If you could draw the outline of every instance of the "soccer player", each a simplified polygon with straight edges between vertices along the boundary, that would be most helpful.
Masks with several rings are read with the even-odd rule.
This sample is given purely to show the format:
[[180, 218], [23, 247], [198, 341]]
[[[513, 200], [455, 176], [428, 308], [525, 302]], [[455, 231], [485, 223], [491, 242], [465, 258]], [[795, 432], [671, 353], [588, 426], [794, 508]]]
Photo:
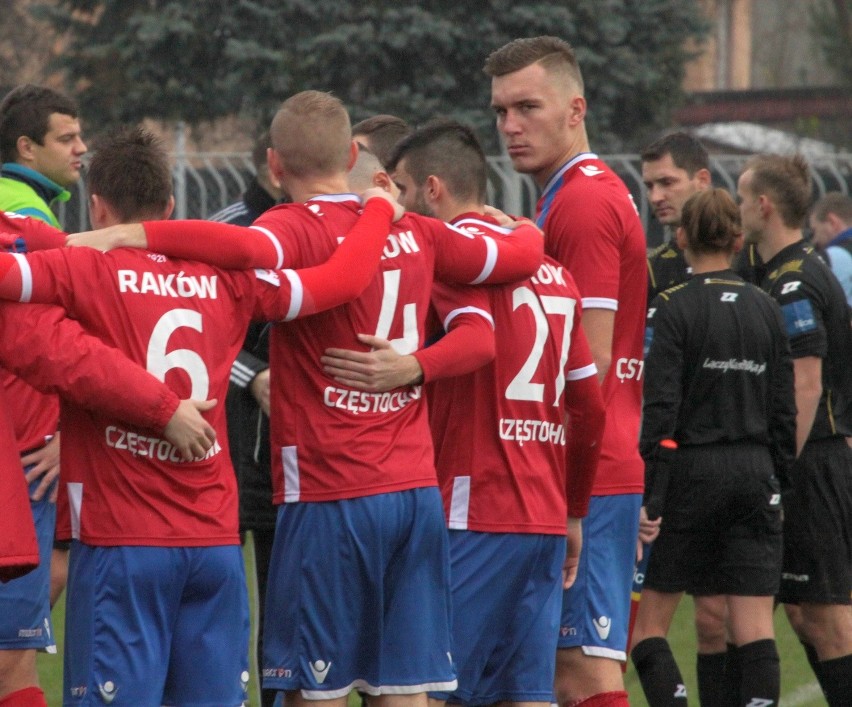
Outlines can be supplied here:
[[[285, 691], [288, 705], [315, 699], [342, 706], [353, 685], [371, 695], [370, 704], [423, 705], [427, 689], [452, 690], [457, 686], [450, 657], [447, 540], [421, 386], [380, 394], [357, 392], [324, 376], [319, 363], [322, 352], [331, 347], [359, 348], [357, 333], [366, 332], [390, 340], [404, 353], [420, 349], [433, 277], [465, 282], [491, 282], [517, 279], [535, 273], [542, 260], [541, 234], [533, 225], [523, 225], [499, 241], [461, 231], [435, 220], [407, 214], [391, 228], [378, 274], [363, 295], [344, 307], [272, 330], [271, 390], [274, 501], [280, 505], [270, 576], [265, 627], [264, 687]], [[347, 189], [347, 171], [357, 153], [345, 108], [339, 100], [322, 92], [304, 91], [283, 102], [271, 125], [270, 171], [296, 203], [272, 208], [249, 229], [204, 222], [156, 222], [99, 234], [108, 242], [143, 244], [229, 264], [256, 265], [273, 264], [308, 265], [320, 262], [337, 247], [338, 236], [353, 223], [361, 204]], [[169, 231], [186, 235], [164, 242]]]
[[[218, 442], [205, 454], [186, 464], [167, 441], [117, 423], [111, 416], [63, 408], [63, 477], [67, 483], [74, 538], [70, 574], [64, 693], [66, 704], [87, 704], [95, 700], [134, 705], [186, 704], [237, 705], [243, 702], [248, 636], [248, 608], [238, 534], [236, 480], [227, 453]], [[26, 301], [57, 301], [102, 339], [120, 348], [179, 391], [191, 391], [195, 398], [222, 397], [251, 315], [289, 319], [342, 303], [366, 287], [378, 262], [392, 209], [380, 202], [371, 213], [373, 228], [347, 240], [327, 265], [300, 273], [294, 271], [223, 273], [203, 265], [171, 260], [157, 253], [127, 250], [106, 256], [86, 248], [4, 256], [2, 294]], [[91, 219], [96, 226], [168, 216], [172, 210], [171, 175], [166, 154], [150, 134], [138, 129], [116, 135], [101, 146], [91, 163], [88, 178]], [[225, 439], [222, 408], [210, 412], [212, 425]], [[198, 681], [194, 667], [200, 661], [211, 671]]]
[[[3, 302], [0, 306], [0, 363], [11, 373], [46, 393], [62, 393], [79, 405], [109, 413], [129, 423], [160, 432], [188, 458], [206, 453], [216, 435], [189, 402], [179, 403], [176, 394], [116, 350], [85, 334], [78, 323], [66, 318], [64, 311], [56, 307], [35, 307]], [[46, 562], [24, 576], [14, 578], [0, 587], [0, 705], [23, 707], [46, 704], [37, 682], [36, 649], [54, 646], [49, 604], [47, 566]], [[1, 554], [15, 566], [26, 558], [18, 546], [33, 533], [33, 517], [16, 445], [3, 442], [2, 480], [4, 505], [0, 520]], [[0, 213], [0, 239], [8, 248], [33, 247], [56, 247], [64, 242], [64, 235], [37, 219]], [[54, 534], [52, 524], [48, 533], [40, 532], [34, 560], [50, 556]], [[5, 400], [3, 391], [3, 419], [11, 433], [14, 429]], [[22, 506], [13, 493], [20, 493]]]
[[[71, 195], [68, 189], [79, 180], [83, 154], [88, 150], [82, 139], [77, 107], [72, 99], [47, 87], [25, 84], [12, 89], [0, 104], [0, 159], [3, 163], [0, 172], [0, 210], [28, 215], [58, 228], [59, 223], [51, 208], [55, 202], [67, 202]], [[5, 372], [0, 372], [0, 381], [7, 391], [19, 449], [31, 488], [33, 511], [41, 537], [46, 539], [54, 532], [55, 518], [56, 482], [59, 472], [58, 399], [54, 396], [46, 396]], [[57, 542], [49, 566], [27, 580], [34, 584], [45, 579], [51, 607], [64, 590], [67, 576], [67, 546]]]
[[642, 179], [655, 216], [666, 229], [666, 241], [651, 252], [648, 257], [648, 303], [659, 293], [686, 280], [690, 274], [690, 269], [674, 239], [674, 231], [680, 223], [681, 210], [686, 200], [695, 193], [711, 187], [711, 177], [707, 152], [700, 142], [685, 132], [674, 132], [663, 136], [644, 149], [641, 154]]
[[801, 236], [812, 195], [809, 165], [802, 156], [757, 155], [747, 162], [736, 186], [745, 238], [753, 242], [766, 270], [760, 285], [781, 305], [794, 360], [797, 448], [800, 453], [792, 472], [790, 487], [784, 490], [784, 560], [778, 601], [798, 605], [802, 620], [793, 624], [801, 641], [816, 650], [812, 665], [830, 706], [848, 705], [852, 689], [852, 566], [852, 452], [845, 438], [852, 435], [852, 338], [847, 304], [841, 286], [821, 259]]
[[363, 145], [375, 155], [383, 166], [387, 166], [396, 145], [400, 140], [412, 132], [412, 129], [405, 120], [396, 116], [387, 114], [379, 114], [363, 120], [352, 126], [352, 137], [359, 143]]
[[600, 460], [588, 516], [583, 521], [584, 546], [577, 581], [564, 595], [557, 661], [556, 696], [560, 704], [627, 705], [620, 662], [625, 661], [631, 587], [645, 469], [638, 448], [643, 363], [642, 358], [647, 280], [645, 237], [631, 195], [621, 180], [590, 151], [585, 126], [586, 107], [581, 73], [572, 47], [554, 36], [517, 39], [490, 54], [484, 69], [491, 78], [491, 102], [499, 132], [516, 170], [531, 175], [543, 190], [537, 206], [537, 222], [545, 231], [545, 252], [567, 268], [575, 279], [582, 299], [583, 324], [597, 368], [607, 412]]
[[652, 516], [663, 516], [659, 534], [651, 553], [633, 638], [632, 657], [650, 706], [687, 705], [686, 689], [665, 636], [684, 590], [719, 599], [730, 613], [730, 629], [740, 673], [724, 675], [731, 683], [728, 701], [712, 704], [775, 705], [780, 691], [780, 672], [773, 627], [773, 600], [781, 577], [781, 479], [786, 479], [795, 458], [795, 408], [792, 364], [783, 320], [776, 304], [755, 286], [746, 283], [729, 269], [732, 257], [742, 243], [737, 205], [725, 190], [703, 190], [686, 201], [676, 237], [695, 273], [693, 278], [658, 295], [649, 309], [641, 450], [647, 466], [646, 501]]
[[[429, 696], [460, 704], [551, 703], [562, 587], [574, 581], [582, 538], [579, 523], [587, 508], [605, 415], [595, 370], [580, 323], [579, 296], [568, 271], [547, 257], [535, 276], [510, 285], [460, 290], [436, 282], [431, 300], [450, 332], [424, 352], [430, 421], [436, 452], [436, 464], [450, 536], [453, 631], [453, 658], [459, 673], [459, 688], [453, 692], [433, 693]], [[472, 130], [453, 121], [436, 121], [410, 135], [397, 146], [391, 165], [405, 208], [449, 221], [461, 229], [501, 238], [504, 231], [485, 211], [486, 158]], [[461, 329], [451, 326], [459, 317], [472, 312], [493, 323], [496, 342], [495, 359], [469, 374], [446, 378], [466, 354], [467, 343], [449, 345]], [[327, 369], [353, 380], [353, 387], [369, 387], [358, 383], [371, 354], [330, 350], [323, 359]], [[571, 423], [562, 424], [567, 409]]]

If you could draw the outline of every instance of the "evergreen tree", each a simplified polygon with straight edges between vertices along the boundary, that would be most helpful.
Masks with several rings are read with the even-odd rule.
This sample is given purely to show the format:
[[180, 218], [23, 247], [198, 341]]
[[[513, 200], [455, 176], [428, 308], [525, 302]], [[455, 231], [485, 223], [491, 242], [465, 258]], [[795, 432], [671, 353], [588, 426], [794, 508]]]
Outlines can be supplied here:
[[673, 0], [581, 0], [523, 3], [495, 0], [462, 3], [440, 0], [406, 4], [384, 0], [267, 0], [56, 0], [54, 7], [40, 10], [59, 29], [67, 31], [70, 42], [58, 61], [81, 102], [88, 124], [123, 122], [148, 117], [184, 120], [193, 124], [233, 113], [267, 117], [288, 94], [308, 88], [332, 91], [347, 103], [354, 121], [379, 112], [396, 114], [416, 124], [440, 113], [474, 124], [493, 149], [496, 144], [489, 104], [490, 85], [481, 68], [489, 52], [515, 37], [553, 34], [574, 44], [583, 69], [590, 109], [588, 124], [595, 149], [606, 151], [634, 149], [667, 122], [681, 99], [680, 85], [688, 58], [687, 39], [700, 40], [707, 28], [696, 3]]

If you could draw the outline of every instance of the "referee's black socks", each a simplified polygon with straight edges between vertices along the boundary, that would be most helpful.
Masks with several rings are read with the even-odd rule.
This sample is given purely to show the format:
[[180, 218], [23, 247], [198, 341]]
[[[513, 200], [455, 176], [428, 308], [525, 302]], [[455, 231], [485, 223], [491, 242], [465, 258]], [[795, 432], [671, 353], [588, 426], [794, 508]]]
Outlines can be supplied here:
[[840, 657], [819, 662], [821, 678], [820, 683], [827, 701], [830, 707], [848, 707], [852, 702], [852, 654]]
[[780, 663], [775, 641], [771, 639], [763, 639], [740, 646], [737, 650], [741, 672], [740, 705], [777, 705], [780, 697]]
[[696, 661], [696, 667], [699, 702], [702, 707], [725, 707], [724, 699], [725, 689], [724, 678], [727, 652], [718, 653], [698, 653]]
[[681, 707], [687, 704], [686, 689], [679, 669], [666, 639], [661, 637], [652, 637], [639, 642], [630, 653], [647, 700], [650, 707]]

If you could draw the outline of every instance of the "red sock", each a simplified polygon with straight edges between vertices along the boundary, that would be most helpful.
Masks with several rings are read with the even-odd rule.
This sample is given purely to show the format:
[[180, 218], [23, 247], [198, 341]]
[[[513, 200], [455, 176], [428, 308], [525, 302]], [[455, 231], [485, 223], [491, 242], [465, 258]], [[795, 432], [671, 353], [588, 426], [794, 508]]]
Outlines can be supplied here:
[[47, 703], [43, 692], [38, 686], [31, 686], [11, 693], [0, 699], [0, 707], [47, 707]]
[[600, 693], [584, 699], [578, 702], [573, 703], [572, 707], [629, 707], [628, 694], [626, 691], [612, 691], [610, 692]]

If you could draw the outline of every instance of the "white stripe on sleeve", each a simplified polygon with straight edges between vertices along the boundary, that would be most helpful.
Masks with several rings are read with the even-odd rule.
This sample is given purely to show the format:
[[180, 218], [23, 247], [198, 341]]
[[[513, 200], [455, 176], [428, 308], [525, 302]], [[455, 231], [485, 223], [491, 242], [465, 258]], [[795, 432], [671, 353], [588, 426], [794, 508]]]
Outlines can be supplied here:
[[33, 282], [32, 272], [26, 257], [20, 253], [12, 253], [11, 255], [17, 260], [21, 273], [21, 278], [22, 282], [19, 302], [31, 302]]
[[275, 247], [277, 258], [277, 263], [274, 269], [279, 269], [283, 267], [284, 263], [284, 258], [283, 249], [277, 238], [266, 228], [258, 226], [251, 226], [249, 227], [260, 232], [267, 236]]
[[477, 278], [473, 280], [470, 284], [480, 284], [490, 276], [494, 269], [497, 259], [497, 247], [495, 241], [490, 236], [482, 236], [486, 244], [486, 259], [483, 269]]
[[290, 307], [283, 321], [291, 321], [299, 316], [303, 304], [304, 294], [304, 289], [301, 279], [295, 271], [290, 269], [286, 269], [282, 271], [290, 284]]

